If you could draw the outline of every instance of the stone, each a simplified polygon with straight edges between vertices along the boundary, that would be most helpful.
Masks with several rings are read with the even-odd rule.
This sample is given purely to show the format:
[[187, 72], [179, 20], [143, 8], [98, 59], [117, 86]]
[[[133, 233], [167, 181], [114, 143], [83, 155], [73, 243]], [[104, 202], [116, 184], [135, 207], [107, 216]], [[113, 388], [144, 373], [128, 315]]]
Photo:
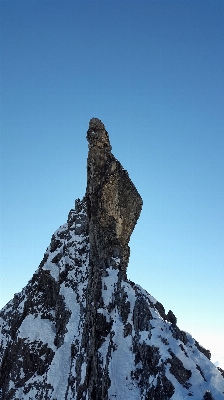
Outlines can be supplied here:
[[207, 389], [203, 397], [204, 400], [215, 400], [213, 396], [212, 397], [212, 393], [208, 390]]
[[181, 398], [184, 392], [189, 397], [212, 400], [212, 393], [219, 393], [219, 399], [223, 398], [224, 382], [221, 369], [217, 369], [207, 358], [210, 353], [201, 346], [188, 334], [178, 329], [176, 317], [171, 310], [166, 316], [164, 306], [139, 286], [127, 279], [127, 269], [130, 250], [128, 243], [142, 208], [142, 199], [134, 185], [118, 160], [112, 155], [109, 136], [102, 122], [94, 117], [90, 121], [87, 133], [89, 148], [87, 164], [87, 186], [84, 198], [76, 200], [74, 209], [70, 210], [67, 221], [53, 235], [38, 269], [23, 290], [15, 296], [0, 312], [0, 396], [2, 400], [56, 399], [73, 400], [147, 400], [168, 400], [174, 398]]
[[177, 324], [177, 319], [173, 312], [170, 310], [169, 310], [167, 314], [167, 321], [171, 322], [174, 326], [175, 325]]
[[192, 375], [192, 372], [186, 368], [184, 366], [181, 360], [180, 361], [173, 352], [172, 353], [171, 349], [168, 350], [172, 358], [170, 359], [168, 359], [168, 363], [170, 363], [171, 364], [170, 371], [175, 377], [178, 381], [179, 383], [183, 385], [183, 387], [187, 388], [191, 387], [191, 385], [188, 381]]
[[211, 353], [210, 351], [206, 349], [202, 346], [196, 341], [195, 340], [195, 344], [199, 351], [205, 355], [210, 361], [211, 358]]
[[90, 262], [100, 265], [104, 269], [108, 267], [113, 259], [119, 259], [119, 267], [123, 272], [123, 277], [126, 277], [126, 271], [128, 263], [130, 251], [128, 244], [129, 240], [140, 214], [143, 202], [137, 190], [129, 177], [127, 172], [111, 152], [111, 147], [108, 134], [102, 122], [96, 118], [92, 118], [89, 124], [89, 128], [87, 132], [87, 137], [89, 144], [89, 149], [87, 165], [87, 183], [86, 196], [90, 243]]

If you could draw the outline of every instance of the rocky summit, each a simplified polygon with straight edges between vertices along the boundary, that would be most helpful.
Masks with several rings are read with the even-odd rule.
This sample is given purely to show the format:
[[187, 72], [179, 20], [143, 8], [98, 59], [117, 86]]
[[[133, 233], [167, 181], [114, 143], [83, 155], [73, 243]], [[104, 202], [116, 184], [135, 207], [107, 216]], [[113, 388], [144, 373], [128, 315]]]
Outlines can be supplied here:
[[180, 330], [177, 325], [177, 319], [172, 311], [166, 313], [163, 305], [138, 285], [128, 280], [127, 271], [130, 250], [128, 245], [130, 237], [141, 212], [142, 200], [136, 188], [118, 160], [113, 156], [108, 134], [102, 122], [96, 118], [91, 118], [87, 135], [89, 149], [87, 165], [87, 189], [83, 200], [76, 200], [75, 207], [69, 213], [67, 223], [61, 226], [53, 235], [39, 267], [24, 289], [19, 293], [0, 311], [0, 398], [4, 400], [32, 399], [75, 400], [166, 400], [171, 399], [224, 400], [224, 372], [210, 362], [210, 352], [202, 347], [190, 334]]

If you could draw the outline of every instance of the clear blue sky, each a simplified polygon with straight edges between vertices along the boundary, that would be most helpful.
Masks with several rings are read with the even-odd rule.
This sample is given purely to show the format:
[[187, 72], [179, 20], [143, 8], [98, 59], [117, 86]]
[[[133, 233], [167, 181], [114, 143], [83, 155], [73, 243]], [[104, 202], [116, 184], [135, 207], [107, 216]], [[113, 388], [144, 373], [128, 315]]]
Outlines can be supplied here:
[[0, 4], [1, 26], [1, 235], [0, 308], [24, 287], [38, 266], [54, 231], [67, 220], [67, 214], [74, 205], [75, 199], [84, 195], [86, 186], [87, 132], [89, 119], [96, 116], [103, 121], [109, 133], [114, 155], [127, 170], [143, 199], [143, 210], [131, 240], [131, 257], [127, 276], [142, 286], [168, 309], [175, 313], [180, 328], [188, 331], [206, 347], [223, 354], [224, 323], [223, 319], [224, 297], [224, 96], [224, 0], [201, 0], [87, 1], [19, 1], [1, 0]]

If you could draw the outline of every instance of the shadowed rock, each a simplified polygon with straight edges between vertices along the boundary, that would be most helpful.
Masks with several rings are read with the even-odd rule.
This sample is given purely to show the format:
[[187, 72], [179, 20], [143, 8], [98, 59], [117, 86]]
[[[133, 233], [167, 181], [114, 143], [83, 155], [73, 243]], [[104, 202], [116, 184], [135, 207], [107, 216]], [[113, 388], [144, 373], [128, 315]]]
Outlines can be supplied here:
[[[85, 380], [80, 399], [87, 387], [91, 398], [98, 398], [96, 394], [103, 391], [98, 389], [102, 384], [102, 374], [99, 370], [100, 361], [98, 351], [108, 333], [108, 324], [105, 319], [99, 318], [98, 309], [103, 306], [102, 289], [102, 277], [108, 275], [107, 268], [112, 267], [119, 270], [119, 277], [115, 296], [118, 309], [124, 309], [121, 287], [121, 280], [126, 278], [126, 273], [130, 252], [128, 244], [132, 232], [139, 217], [142, 206], [142, 200], [134, 185], [118, 160], [113, 156], [108, 134], [103, 123], [98, 118], [91, 118], [87, 135], [89, 147], [87, 165], [87, 186], [85, 199], [87, 207], [87, 213], [90, 249], [89, 257], [90, 277], [88, 281], [87, 296], [86, 321], [83, 330], [83, 336], [82, 340], [84, 347], [88, 349], [86, 360], [88, 373]], [[107, 391], [109, 387], [109, 381], [104, 380], [104, 398], [107, 399]], [[110, 307], [116, 308], [115, 304]]]
[[137, 190], [129, 177], [128, 173], [123, 168], [119, 161], [115, 158], [111, 152], [111, 147], [108, 134], [102, 122], [96, 118], [92, 118], [89, 124], [89, 128], [87, 132], [87, 139], [89, 143], [89, 148], [87, 168], [87, 188], [86, 192], [87, 206], [87, 212], [89, 223], [90, 247], [90, 258], [94, 263], [97, 261], [101, 268], [106, 268], [113, 263], [113, 259], [120, 259], [119, 264], [119, 268], [123, 271], [125, 277], [130, 251], [128, 244], [132, 232], [139, 217], [142, 207], [143, 202]]

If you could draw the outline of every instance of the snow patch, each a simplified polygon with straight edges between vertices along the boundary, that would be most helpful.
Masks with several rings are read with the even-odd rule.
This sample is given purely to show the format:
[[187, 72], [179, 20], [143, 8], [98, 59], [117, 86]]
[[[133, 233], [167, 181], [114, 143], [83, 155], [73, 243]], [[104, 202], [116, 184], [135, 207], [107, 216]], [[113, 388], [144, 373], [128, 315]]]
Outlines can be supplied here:
[[49, 261], [47, 261], [43, 267], [43, 270], [49, 270], [51, 275], [54, 279], [56, 281], [60, 280], [59, 279], [59, 268], [56, 264], [52, 263], [49, 259]]
[[55, 327], [53, 323], [49, 320], [47, 319], [43, 319], [42, 320], [40, 316], [35, 317], [34, 315], [30, 314], [26, 316], [26, 317], [23, 321], [18, 331], [18, 337], [26, 339], [31, 342], [38, 341], [40, 341], [47, 345], [54, 351], [56, 351], [56, 348], [54, 344], [55, 332]]

